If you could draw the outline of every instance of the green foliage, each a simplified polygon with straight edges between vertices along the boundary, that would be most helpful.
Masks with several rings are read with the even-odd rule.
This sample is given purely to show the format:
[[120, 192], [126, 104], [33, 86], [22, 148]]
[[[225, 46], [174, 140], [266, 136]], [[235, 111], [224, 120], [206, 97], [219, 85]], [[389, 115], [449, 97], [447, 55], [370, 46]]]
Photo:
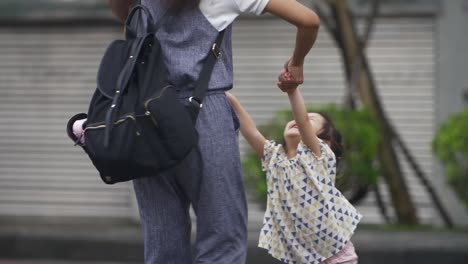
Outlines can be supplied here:
[[468, 128], [468, 107], [462, 112], [452, 116], [442, 124], [436, 134], [432, 144], [433, 150], [439, 159], [441, 160], [445, 167], [445, 172], [449, 182], [454, 188], [458, 196], [465, 204], [468, 208]]
[[[334, 105], [329, 105], [319, 108], [311, 108], [307, 110], [310, 112], [320, 112], [328, 115], [336, 127], [341, 133], [343, 138], [344, 156], [340, 162], [337, 178], [337, 186], [346, 196], [346, 191], [350, 189], [352, 185], [368, 183], [375, 183], [379, 174], [380, 174], [377, 157], [378, 146], [381, 139], [377, 124], [368, 110], [364, 109], [349, 111], [351, 110], [345, 110]], [[261, 169], [261, 164], [257, 156], [253, 151], [249, 151], [243, 158], [243, 165], [244, 173], [247, 185], [254, 190], [261, 202], [266, 202], [267, 189], [265, 178], [265, 174]], [[272, 139], [282, 144], [284, 128], [287, 122], [293, 119], [291, 111], [287, 110], [278, 112], [271, 122], [259, 128], [263, 135], [268, 139]]]

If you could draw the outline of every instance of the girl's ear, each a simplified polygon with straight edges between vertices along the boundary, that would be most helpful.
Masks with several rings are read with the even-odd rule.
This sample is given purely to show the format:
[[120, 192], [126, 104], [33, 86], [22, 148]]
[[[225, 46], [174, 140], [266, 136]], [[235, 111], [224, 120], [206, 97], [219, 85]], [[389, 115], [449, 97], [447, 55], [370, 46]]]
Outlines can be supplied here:
[[323, 126], [321, 129], [316, 132], [317, 138], [319, 134], [320, 136], [323, 132], [324, 130]]

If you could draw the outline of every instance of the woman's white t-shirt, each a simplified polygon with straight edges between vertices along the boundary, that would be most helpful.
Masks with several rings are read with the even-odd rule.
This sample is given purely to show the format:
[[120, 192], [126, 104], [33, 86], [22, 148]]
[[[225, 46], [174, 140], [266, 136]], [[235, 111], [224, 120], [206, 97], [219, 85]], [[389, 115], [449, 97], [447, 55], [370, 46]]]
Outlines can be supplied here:
[[250, 14], [261, 15], [269, 1], [270, 0], [200, 0], [199, 8], [204, 15], [211, 24], [219, 31], [221, 31], [231, 24], [240, 14]]

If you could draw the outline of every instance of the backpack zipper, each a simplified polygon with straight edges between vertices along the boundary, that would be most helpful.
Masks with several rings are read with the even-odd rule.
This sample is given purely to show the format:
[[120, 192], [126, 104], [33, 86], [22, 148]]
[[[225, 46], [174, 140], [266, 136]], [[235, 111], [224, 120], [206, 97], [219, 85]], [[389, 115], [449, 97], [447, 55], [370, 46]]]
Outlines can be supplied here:
[[[94, 130], [99, 129], [106, 128], [106, 126], [103, 121], [102, 124], [100, 123], [93, 125], [95, 126], [90, 126], [86, 127], [83, 131], [83, 135], [87, 130]], [[114, 124], [115, 125], [121, 124], [122, 123], [128, 119], [130, 119], [134, 121], [136, 126], [137, 122], [135, 117], [131, 115], [128, 115], [124, 117], [115, 121]], [[139, 137], [140, 134], [140, 132], [137, 125], [136, 128], [137, 129], [136, 133]], [[98, 125], [99, 124], [101, 125]]]
[[146, 109], [145, 115], [150, 117], [152, 121], [155, 126], [158, 126], [158, 123], [151, 112], [149, 110], [149, 103], [152, 101], [157, 99], [161, 97], [165, 91], [167, 89], [174, 86], [170, 85], [166, 85], [168, 86], [163, 87], [160, 94], [156, 97], [151, 98], [145, 101], [144, 105], [145, 111]]

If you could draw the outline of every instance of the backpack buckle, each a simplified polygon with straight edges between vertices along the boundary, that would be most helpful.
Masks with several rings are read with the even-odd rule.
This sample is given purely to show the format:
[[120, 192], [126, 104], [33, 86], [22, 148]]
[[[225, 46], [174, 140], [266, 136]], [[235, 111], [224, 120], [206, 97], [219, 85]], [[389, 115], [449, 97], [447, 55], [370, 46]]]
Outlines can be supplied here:
[[219, 59], [221, 55], [221, 53], [220, 49], [216, 43], [215, 42], [212, 46], [212, 49], [211, 49], [213, 53], [217, 60], [218, 59]]
[[188, 99], [189, 102], [193, 104], [197, 107], [201, 109], [203, 105], [198, 98], [196, 98], [192, 96]]

